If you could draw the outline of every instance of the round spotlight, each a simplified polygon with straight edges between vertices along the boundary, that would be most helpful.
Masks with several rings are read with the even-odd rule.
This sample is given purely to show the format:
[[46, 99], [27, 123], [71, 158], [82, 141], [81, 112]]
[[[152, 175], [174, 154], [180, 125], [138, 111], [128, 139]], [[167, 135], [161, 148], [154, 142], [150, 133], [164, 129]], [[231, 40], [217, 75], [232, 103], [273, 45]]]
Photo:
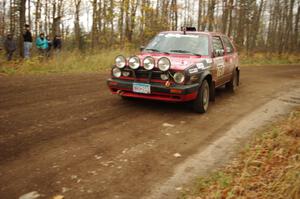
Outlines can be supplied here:
[[133, 69], [135, 69], [139, 68], [140, 64], [140, 59], [136, 56], [134, 56], [130, 58], [129, 61], [129, 67]]
[[115, 77], [119, 78], [121, 75], [121, 70], [118, 68], [116, 67], [112, 69], [112, 75]]
[[158, 62], [158, 67], [161, 71], [165, 71], [169, 70], [169, 69], [171, 65], [171, 63], [169, 59], [165, 57], [163, 57], [159, 59]]
[[152, 70], [153, 69], [155, 65], [155, 61], [153, 57], [149, 56], [147, 57], [145, 57], [144, 61], [143, 59], [144, 68], [147, 70]]
[[115, 60], [115, 66], [117, 66], [119, 68], [124, 68], [126, 64], [126, 58], [124, 56], [120, 55], [116, 57]]
[[160, 78], [165, 81], [169, 79], [169, 74], [166, 74], [164, 73], [160, 75]]
[[130, 73], [129, 71], [123, 71], [122, 75], [123, 73], [123, 76], [127, 77], [131, 74]]

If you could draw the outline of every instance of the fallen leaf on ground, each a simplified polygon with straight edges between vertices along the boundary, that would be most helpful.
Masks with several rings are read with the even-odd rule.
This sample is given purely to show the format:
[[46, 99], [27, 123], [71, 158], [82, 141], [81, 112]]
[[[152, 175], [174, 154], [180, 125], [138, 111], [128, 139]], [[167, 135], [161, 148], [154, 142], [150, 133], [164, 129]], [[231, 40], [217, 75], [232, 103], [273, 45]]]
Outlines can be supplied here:
[[181, 157], [181, 154], [177, 153], [176, 152], [173, 156], [177, 158]]
[[174, 127], [175, 125], [168, 123], [163, 123], [163, 126], [166, 127]]
[[62, 195], [56, 195], [58, 196], [54, 196], [53, 199], [64, 199], [64, 196]]
[[34, 191], [27, 193], [19, 197], [19, 199], [35, 199], [40, 197], [40, 195], [37, 191]]

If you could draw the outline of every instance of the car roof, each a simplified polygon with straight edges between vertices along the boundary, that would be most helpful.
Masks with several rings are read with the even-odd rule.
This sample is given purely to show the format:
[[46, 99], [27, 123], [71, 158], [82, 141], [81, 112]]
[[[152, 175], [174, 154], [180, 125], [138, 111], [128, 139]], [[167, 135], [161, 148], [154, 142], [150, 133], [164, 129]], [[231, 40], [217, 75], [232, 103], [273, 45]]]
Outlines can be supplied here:
[[[214, 32], [200, 31], [186, 31], [186, 34], [202, 34], [214, 36], [227, 36], [223, 34], [218, 32]], [[166, 34], [170, 33], [177, 34], [184, 34], [184, 31], [164, 31], [159, 33]]]

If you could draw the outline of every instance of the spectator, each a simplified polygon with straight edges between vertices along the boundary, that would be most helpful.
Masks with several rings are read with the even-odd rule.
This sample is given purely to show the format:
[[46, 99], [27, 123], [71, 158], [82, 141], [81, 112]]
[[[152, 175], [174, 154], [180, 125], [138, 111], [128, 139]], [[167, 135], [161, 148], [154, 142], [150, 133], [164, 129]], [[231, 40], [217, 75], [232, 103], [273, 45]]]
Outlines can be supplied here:
[[25, 27], [25, 33], [23, 34], [24, 46], [24, 58], [29, 58], [30, 56], [30, 50], [32, 46], [32, 41], [33, 41], [31, 32], [30, 31], [30, 26], [26, 24]]
[[48, 42], [46, 38], [45, 37], [44, 33], [40, 33], [40, 35], [36, 40], [36, 45], [39, 50], [41, 55], [45, 56], [47, 52], [48, 46]]
[[50, 56], [52, 45], [52, 41], [51, 41], [49, 36], [47, 34], [46, 38], [48, 45], [47, 52], [47, 56]]
[[55, 35], [53, 42], [53, 47], [56, 52], [59, 52], [61, 50], [62, 44], [60, 35]]
[[16, 50], [16, 43], [13, 38], [12, 34], [7, 34], [7, 37], [4, 42], [4, 46], [6, 53], [8, 62], [9, 61], [12, 59], [14, 51]]

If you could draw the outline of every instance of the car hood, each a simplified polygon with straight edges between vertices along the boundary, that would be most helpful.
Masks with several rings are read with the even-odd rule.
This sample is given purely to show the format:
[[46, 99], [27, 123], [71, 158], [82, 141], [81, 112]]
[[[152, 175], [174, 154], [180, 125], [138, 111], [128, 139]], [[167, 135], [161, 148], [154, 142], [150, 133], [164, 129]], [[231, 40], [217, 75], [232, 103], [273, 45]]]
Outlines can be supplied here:
[[[199, 56], [183, 54], [172, 54], [154, 53], [141, 53], [141, 54], [137, 56], [142, 60], [146, 57], [149, 56], [153, 57], [155, 59], [155, 63], [162, 57], [166, 57], [170, 60], [171, 64], [171, 70], [183, 70], [190, 66], [198, 63], [204, 60], [206, 60], [209, 64], [211, 61], [212, 60], [207, 57], [209, 56]], [[156, 66], [154, 67], [157, 67], [157, 63]], [[143, 65], [143, 63], [140, 64]]]

